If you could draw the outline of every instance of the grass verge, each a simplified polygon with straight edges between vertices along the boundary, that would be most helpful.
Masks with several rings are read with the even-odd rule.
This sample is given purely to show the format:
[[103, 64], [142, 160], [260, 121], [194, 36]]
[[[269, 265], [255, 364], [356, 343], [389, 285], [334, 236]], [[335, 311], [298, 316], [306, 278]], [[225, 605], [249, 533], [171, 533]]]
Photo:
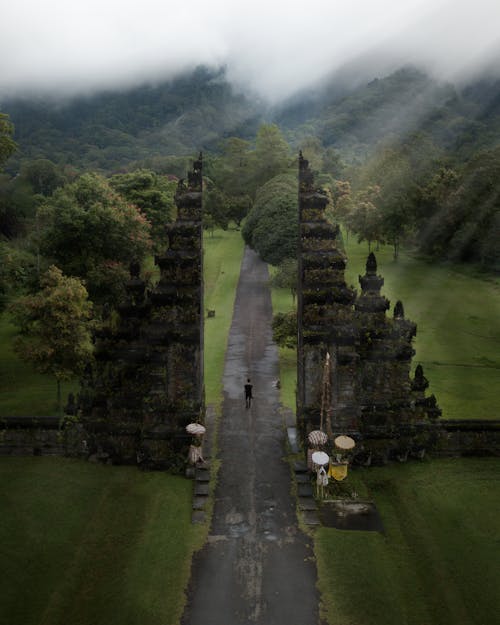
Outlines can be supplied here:
[[[215, 230], [213, 234], [204, 236], [205, 329], [204, 346], [204, 369], [206, 402], [219, 408], [222, 400], [222, 380], [224, 369], [224, 362], [228, 336], [233, 314], [234, 303], [244, 246], [240, 231], [233, 230]], [[209, 310], [214, 310], [216, 316], [208, 318], [205, 313]]]
[[332, 625], [439, 625], [452, 622], [458, 625], [478, 625], [499, 623], [500, 603], [497, 566], [500, 556], [498, 536], [500, 459], [468, 459], [440, 460], [381, 468], [359, 469], [352, 472], [358, 490], [374, 499], [383, 519], [386, 534], [321, 528], [316, 532], [315, 541], [320, 587], [326, 619]]
[[0, 458], [0, 481], [2, 493], [2, 515], [0, 523], [0, 538], [3, 581], [0, 587], [0, 622], [12, 625], [54, 625], [71, 623], [75, 625], [145, 625], [152, 624], [175, 625], [179, 622], [185, 599], [183, 592], [188, 580], [191, 555], [201, 544], [205, 530], [201, 527], [192, 526], [190, 521], [192, 485], [190, 481], [163, 473], [142, 473], [131, 467], [109, 467], [68, 459], [44, 458]]

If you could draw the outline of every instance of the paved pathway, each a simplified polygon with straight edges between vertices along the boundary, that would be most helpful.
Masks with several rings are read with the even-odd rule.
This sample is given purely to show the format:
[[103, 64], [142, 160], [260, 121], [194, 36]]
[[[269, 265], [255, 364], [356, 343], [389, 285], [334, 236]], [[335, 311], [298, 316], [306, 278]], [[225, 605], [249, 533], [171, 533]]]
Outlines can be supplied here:
[[[317, 625], [319, 597], [316, 588], [316, 570], [310, 539], [298, 529], [294, 500], [291, 494], [291, 474], [289, 466], [284, 460], [284, 431], [279, 409], [279, 392], [271, 386], [278, 373], [278, 354], [271, 335], [272, 308], [267, 281], [268, 277], [267, 266], [247, 247], [243, 259], [226, 357], [223, 412], [219, 433], [219, 455], [221, 462], [216, 491], [213, 521], [207, 544], [194, 560], [187, 607], [182, 621], [183, 625]], [[254, 399], [250, 409], [245, 408], [243, 387], [247, 377], [251, 378], [254, 388]]]

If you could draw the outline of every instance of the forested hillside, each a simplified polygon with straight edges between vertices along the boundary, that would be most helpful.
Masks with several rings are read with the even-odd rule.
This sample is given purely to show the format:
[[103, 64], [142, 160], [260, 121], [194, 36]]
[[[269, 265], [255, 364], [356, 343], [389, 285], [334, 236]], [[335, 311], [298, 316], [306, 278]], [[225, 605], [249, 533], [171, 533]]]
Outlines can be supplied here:
[[[17, 149], [5, 164], [5, 173], [0, 178], [0, 223], [2, 235], [11, 238], [21, 232], [43, 198], [84, 172], [95, 171], [106, 175], [147, 169], [132, 185], [163, 185], [153, 175], [184, 176], [190, 158], [199, 150], [204, 150], [207, 181], [206, 227], [225, 226], [233, 219], [239, 225], [256, 201], [258, 189], [275, 176], [295, 171], [298, 149], [302, 149], [317, 175], [317, 181], [331, 191], [333, 215], [362, 241], [392, 244], [396, 259], [401, 245], [410, 245], [430, 257], [477, 263], [488, 269], [500, 268], [500, 253], [497, 243], [500, 237], [500, 81], [483, 78], [461, 86], [442, 83], [409, 66], [354, 88], [332, 80], [273, 107], [233, 89], [223, 69], [216, 71], [201, 67], [166, 83], [61, 100], [27, 98], [4, 101], [0, 106], [14, 124]], [[263, 210], [254, 211], [244, 233], [257, 249], [268, 246], [248, 230], [254, 224], [259, 233], [279, 232], [281, 223], [269, 224], [269, 215], [281, 213], [269, 204], [264, 227], [254, 219]], [[293, 249], [293, 240], [279, 247]]]
[[124, 91], [109, 91], [87, 96], [60, 99], [47, 97], [10, 99], [0, 102], [0, 109], [9, 115], [15, 127], [15, 139], [20, 149], [6, 167], [14, 174], [22, 159], [47, 158], [58, 164], [72, 165], [78, 169], [96, 169], [104, 171], [114, 171], [138, 161], [159, 167], [176, 168], [175, 159], [164, 160], [160, 157], [182, 156], [201, 149], [214, 149], [222, 137], [232, 135], [247, 137], [255, 133], [260, 119], [258, 105], [237, 91], [226, 81], [223, 70], [217, 72], [201, 67], [191, 73], [161, 84], [142, 86]]

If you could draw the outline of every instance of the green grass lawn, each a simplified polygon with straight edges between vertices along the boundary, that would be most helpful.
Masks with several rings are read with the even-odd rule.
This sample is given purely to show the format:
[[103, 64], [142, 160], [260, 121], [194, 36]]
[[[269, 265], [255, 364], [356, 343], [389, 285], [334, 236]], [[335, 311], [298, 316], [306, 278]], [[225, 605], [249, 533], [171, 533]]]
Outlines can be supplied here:
[[360, 494], [373, 498], [381, 514], [386, 534], [320, 528], [315, 535], [315, 550], [317, 557], [320, 588], [329, 625], [442, 625], [449, 622], [458, 625], [495, 625], [500, 623], [500, 604], [498, 564], [500, 557], [499, 527], [500, 505], [498, 482], [500, 478], [500, 462], [499, 458], [477, 459], [468, 458], [432, 461], [380, 468], [356, 469], [348, 478]]
[[183, 608], [192, 552], [202, 542], [205, 529], [190, 524], [192, 483], [185, 479], [161, 473], [143, 473], [132, 467], [108, 467], [69, 459], [43, 458], [0, 458], [0, 480], [2, 496], [2, 514], [0, 518], [0, 545], [2, 568], [2, 583], [0, 587], [0, 622], [10, 625], [149, 625], [177, 625]]
[[[420, 362], [430, 383], [429, 392], [434, 393], [443, 411], [443, 418], [458, 419], [500, 419], [500, 279], [476, 272], [469, 267], [461, 265], [430, 263], [403, 253], [397, 262], [392, 261], [392, 247], [384, 246], [376, 252], [378, 271], [386, 280], [381, 292], [391, 301], [390, 315], [398, 298], [403, 302], [406, 317], [417, 323], [416, 354], [413, 361], [414, 366]], [[364, 274], [368, 249], [366, 243], [357, 244], [351, 236], [346, 249], [348, 256], [346, 281], [359, 289], [358, 274]]]
[[[243, 250], [243, 242], [240, 232], [235, 230], [215, 230], [213, 236], [205, 234], [204, 241], [205, 315], [207, 309], [216, 309], [216, 318], [205, 319], [205, 383], [207, 403], [219, 404], [222, 396], [222, 377], [227, 337], [232, 317], [234, 300]], [[57, 415], [56, 380], [50, 376], [36, 373], [30, 365], [25, 363], [13, 353], [11, 344], [17, 328], [10, 322], [9, 316], [5, 313], [0, 315], [0, 415]], [[79, 384], [77, 380], [62, 384], [63, 405], [69, 392], [78, 393]], [[146, 268], [152, 271], [156, 268], [152, 265]]]
[[[387, 314], [392, 315], [394, 305], [399, 298], [403, 303], [406, 317], [417, 323], [417, 335], [414, 345], [416, 352], [412, 366], [421, 363], [430, 384], [428, 393], [434, 393], [443, 411], [443, 419], [500, 419], [500, 279], [475, 272], [469, 268], [459, 265], [430, 263], [403, 253], [397, 262], [392, 261], [392, 247], [384, 246], [376, 254], [379, 274], [386, 280], [381, 292], [391, 301], [391, 308]], [[364, 274], [368, 249], [366, 243], [359, 245], [351, 235], [346, 246], [348, 261], [345, 281], [360, 290], [358, 276]], [[295, 397], [289, 389], [295, 388], [295, 357], [291, 350], [281, 350], [281, 378], [287, 381], [283, 388], [283, 403], [295, 409]], [[273, 289], [273, 308], [275, 312], [284, 312], [293, 308], [290, 292], [283, 289]]]
[[[12, 339], [16, 332], [16, 328], [11, 322], [7, 313], [2, 313], [0, 319], [0, 416], [17, 415], [30, 415], [41, 416], [57, 414], [57, 397], [56, 380], [51, 376], [37, 373], [32, 366], [23, 362], [12, 350]], [[79, 383], [75, 382], [62, 383], [61, 388], [63, 406], [69, 392], [77, 393]]]
[[[65, 459], [31, 458], [0, 458], [0, 487], [2, 506], [0, 533], [2, 580], [0, 587], [0, 623], [8, 625], [135, 625], [177, 625], [183, 610], [192, 554], [203, 542], [208, 528], [191, 525], [192, 481], [162, 473], [142, 473], [133, 467], [109, 467]], [[205, 376], [207, 402], [219, 406], [222, 398], [222, 379], [224, 359], [243, 247], [240, 233], [235, 231], [217, 231], [204, 239], [205, 309], [215, 309], [216, 316], [205, 321]], [[4, 315], [0, 327], [2, 343], [0, 366], [2, 396], [0, 414], [55, 414], [56, 384], [50, 377], [35, 374], [12, 353], [9, 344], [15, 329]]]
[[[232, 319], [234, 303], [244, 246], [240, 231], [234, 230], [215, 230], [213, 236], [205, 233], [204, 238], [205, 321], [204, 356], [204, 370], [206, 402], [220, 407], [222, 399], [222, 379], [224, 368], [224, 361], [228, 335]], [[208, 309], [215, 310], [215, 317], [207, 318], [206, 313]]]

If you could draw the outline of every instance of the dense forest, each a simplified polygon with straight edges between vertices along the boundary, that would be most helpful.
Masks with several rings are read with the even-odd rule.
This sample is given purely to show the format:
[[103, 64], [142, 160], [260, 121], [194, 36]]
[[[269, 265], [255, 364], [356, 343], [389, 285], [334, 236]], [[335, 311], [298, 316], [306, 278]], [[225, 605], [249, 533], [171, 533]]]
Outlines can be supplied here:
[[27, 97], [1, 101], [0, 134], [0, 304], [3, 308], [22, 294], [25, 308], [12, 307], [21, 328], [29, 333], [35, 295], [43, 288], [70, 289], [64, 278], [80, 280], [99, 318], [105, 303], [118, 304], [131, 257], [143, 262], [159, 248], [165, 224], [174, 217], [175, 181], [186, 174], [191, 158], [201, 149], [204, 154], [205, 198], [204, 226], [210, 233], [215, 227], [242, 226], [243, 237], [266, 261], [281, 267], [281, 275], [289, 274], [296, 247], [296, 176], [298, 151], [302, 151], [316, 173], [316, 181], [330, 194], [330, 214], [369, 248], [380, 243], [391, 244], [396, 261], [402, 245], [432, 259], [471, 263], [487, 271], [500, 271], [500, 82], [483, 79], [462, 87], [440, 83], [414, 68], [406, 68], [351, 89], [327, 83], [273, 107], [231, 87], [223, 72], [201, 68], [165, 83], [62, 100]]

